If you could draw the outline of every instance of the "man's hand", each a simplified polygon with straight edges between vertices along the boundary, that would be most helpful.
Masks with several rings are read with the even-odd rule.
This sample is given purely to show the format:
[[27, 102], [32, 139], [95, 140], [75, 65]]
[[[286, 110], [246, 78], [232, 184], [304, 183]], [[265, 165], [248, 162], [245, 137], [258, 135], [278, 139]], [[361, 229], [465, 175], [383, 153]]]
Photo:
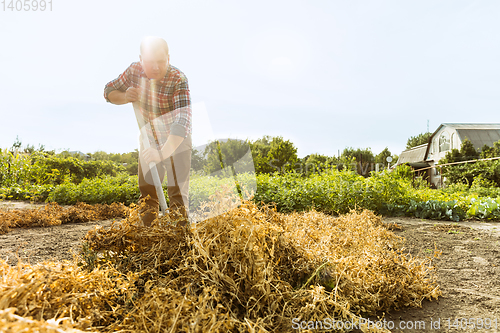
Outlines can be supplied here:
[[157, 163], [161, 162], [161, 159], [159, 154], [157, 150], [155, 149], [150, 147], [142, 151], [141, 155], [144, 160], [148, 165], [152, 162]]
[[126, 90], [125, 95], [125, 97], [126, 103], [130, 102], [134, 102], [139, 100], [140, 99], [141, 89], [139, 88], [130, 87]]
[[114, 90], [109, 93], [108, 96], [109, 101], [114, 104], [119, 105], [125, 104], [130, 102], [134, 102], [140, 100], [141, 89], [139, 88], [130, 87], [124, 92], [118, 90]]
[[[165, 159], [171, 156], [176, 150], [185, 138], [175, 135], [169, 135], [168, 139], [161, 149], [161, 153]], [[161, 160], [159, 152], [155, 149], [150, 147], [142, 151], [141, 158], [148, 164], [152, 162], [159, 163]]]

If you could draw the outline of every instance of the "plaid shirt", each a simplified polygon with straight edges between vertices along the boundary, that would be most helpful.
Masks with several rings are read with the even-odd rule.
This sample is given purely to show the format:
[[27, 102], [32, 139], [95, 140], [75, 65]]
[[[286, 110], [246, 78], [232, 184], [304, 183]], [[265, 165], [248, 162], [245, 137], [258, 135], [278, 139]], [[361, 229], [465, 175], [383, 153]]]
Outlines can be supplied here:
[[[139, 103], [141, 113], [145, 122], [151, 124], [154, 130], [153, 133], [148, 128], [148, 137], [154, 138], [159, 148], [163, 145], [170, 134], [185, 137], [192, 132], [192, 114], [190, 94], [189, 90], [187, 77], [177, 68], [170, 64], [165, 76], [156, 85], [156, 93], [151, 92], [151, 84], [142, 68], [141, 62], [134, 62], [117, 78], [107, 83], [104, 90], [104, 97], [109, 103], [108, 94], [115, 89], [124, 92], [130, 87], [138, 88], [142, 88], [143, 93], [140, 98]], [[146, 87], [141, 87], [141, 82], [145, 82]]]

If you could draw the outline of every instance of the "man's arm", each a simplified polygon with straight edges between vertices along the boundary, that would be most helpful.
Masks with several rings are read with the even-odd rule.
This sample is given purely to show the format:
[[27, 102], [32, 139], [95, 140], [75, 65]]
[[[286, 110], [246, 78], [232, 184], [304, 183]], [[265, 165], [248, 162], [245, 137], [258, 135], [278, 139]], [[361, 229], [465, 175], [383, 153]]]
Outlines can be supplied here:
[[176, 150], [180, 145], [185, 138], [177, 135], [170, 134], [162, 148], [158, 151], [156, 148], [151, 147], [146, 149], [141, 153], [147, 164], [153, 162], [158, 163], [170, 157]]
[[133, 88], [133, 78], [137, 76], [137, 63], [132, 63], [119, 77], [109, 82], [105, 85], [104, 92], [104, 97], [107, 101], [117, 105], [125, 104], [131, 102], [138, 100], [140, 95], [140, 88]]
[[184, 77], [176, 86], [173, 101], [174, 99], [174, 109], [178, 111], [178, 113], [170, 129], [170, 134], [167, 139], [167, 140], [161, 149], [161, 153], [164, 159], [171, 156], [179, 146], [188, 134], [188, 130], [191, 126], [191, 119], [192, 115], [190, 94], [187, 79]]
[[177, 149], [184, 139], [185, 138], [177, 135], [170, 134], [167, 139], [167, 140], [161, 149], [161, 153], [163, 158], [167, 158], [171, 156], [174, 152]]
[[163, 159], [166, 159], [172, 155], [191, 131], [191, 121], [192, 115], [190, 94], [187, 80], [184, 76], [176, 85], [173, 98], [174, 106], [174, 110], [177, 114], [170, 128], [170, 134], [164, 144], [159, 151], [153, 148], [147, 149], [142, 153], [147, 162], [160, 162], [160, 158], [159, 153], [161, 153]]
[[191, 123], [192, 116], [191, 101], [187, 78], [184, 76], [176, 85], [174, 94], [173, 99], [174, 105], [174, 109], [177, 113], [173, 122], [171, 126], [170, 131], [171, 135], [176, 135], [185, 138], [190, 131], [192, 126]]
[[109, 92], [107, 96], [109, 101], [114, 104], [119, 105], [128, 103], [127, 99], [126, 98], [126, 92], [124, 92], [117, 90], [112, 90], [114, 91]]
[[110, 91], [107, 95], [108, 100], [112, 103], [118, 105], [120, 105], [125, 104], [130, 102], [134, 102], [138, 100], [140, 95], [140, 89], [138, 88], [129, 87], [125, 92], [123, 92], [119, 90], [114, 90]]

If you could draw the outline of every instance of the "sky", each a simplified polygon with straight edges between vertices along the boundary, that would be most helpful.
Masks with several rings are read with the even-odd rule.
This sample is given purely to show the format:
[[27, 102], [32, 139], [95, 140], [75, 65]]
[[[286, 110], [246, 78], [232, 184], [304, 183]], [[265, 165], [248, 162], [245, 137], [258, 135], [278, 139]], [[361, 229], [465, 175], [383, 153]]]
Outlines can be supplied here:
[[214, 138], [258, 139], [265, 135], [280, 136], [295, 143], [299, 158], [314, 153], [332, 156], [347, 147], [370, 148], [376, 155], [386, 147], [395, 155], [404, 150], [408, 138], [427, 131], [427, 122], [432, 133], [442, 123], [476, 122], [481, 123], [500, 122], [500, 1], [425, 0], [411, 1], [388, 0], [228, 1], [208, 0], [82, 1], [52, 0], [52, 10], [26, 11], [0, 7], [0, 147], [10, 147], [18, 136], [23, 144], [43, 145], [48, 149], [124, 153], [138, 148], [138, 129], [132, 105], [114, 105], [105, 101], [103, 91], [105, 84], [118, 76], [133, 62], [139, 60], [139, 44], [144, 36], [153, 35], [165, 38], [170, 48], [170, 62], [187, 76], [193, 105], [193, 144], [201, 145]]

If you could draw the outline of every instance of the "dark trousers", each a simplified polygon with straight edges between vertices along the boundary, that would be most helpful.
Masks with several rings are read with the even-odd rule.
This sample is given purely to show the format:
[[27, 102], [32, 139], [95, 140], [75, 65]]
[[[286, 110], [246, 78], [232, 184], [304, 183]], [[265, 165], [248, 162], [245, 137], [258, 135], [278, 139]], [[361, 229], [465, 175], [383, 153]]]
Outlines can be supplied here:
[[[173, 154], [165, 160], [156, 165], [162, 184], [166, 173], [167, 177], [167, 192], [169, 200], [169, 208], [170, 212], [175, 214], [177, 212], [187, 219], [189, 214], [189, 179], [191, 163], [192, 143], [191, 134], [188, 134]], [[146, 201], [146, 207], [140, 211], [144, 225], [149, 226], [158, 214], [159, 202], [155, 187], [152, 178], [150, 170], [144, 176], [143, 170], [149, 170], [147, 166], [144, 169], [141, 165], [141, 159], [139, 158], [138, 182], [141, 195], [139, 200], [146, 198], [149, 194], [150, 199]]]

